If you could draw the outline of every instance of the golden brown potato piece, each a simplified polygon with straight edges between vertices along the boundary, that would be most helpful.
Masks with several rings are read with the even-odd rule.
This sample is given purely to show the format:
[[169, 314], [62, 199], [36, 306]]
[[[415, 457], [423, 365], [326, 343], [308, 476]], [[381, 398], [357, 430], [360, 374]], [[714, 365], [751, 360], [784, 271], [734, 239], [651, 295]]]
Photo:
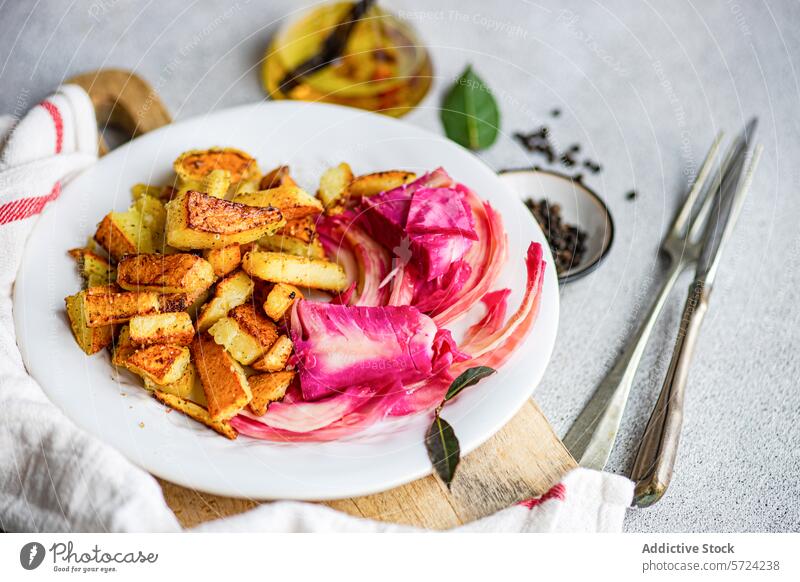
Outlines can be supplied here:
[[173, 199], [167, 206], [167, 243], [173, 247], [184, 250], [218, 248], [255, 241], [264, 235], [272, 234], [284, 224], [280, 211], [274, 207], [256, 207], [219, 199], [197, 191], [189, 190]]
[[212, 299], [202, 307], [196, 323], [198, 331], [202, 332], [206, 330], [223, 317], [233, 308], [243, 304], [249, 299], [253, 292], [254, 284], [251, 278], [243, 271], [237, 271], [217, 283]]
[[323, 210], [321, 202], [301, 188], [291, 185], [286, 185], [275, 188], [253, 192], [240, 194], [233, 198], [234, 202], [256, 207], [273, 207], [278, 209], [285, 220], [290, 221], [312, 215], [319, 215]]
[[66, 309], [70, 324], [71, 329], [78, 345], [87, 355], [91, 355], [110, 345], [113, 339], [113, 325], [108, 325], [90, 328], [86, 324], [84, 309], [85, 304], [84, 299], [87, 292], [83, 291], [79, 293], [65, 298]]
[[211, 264], [214, 274], [219, 277], [223, 277], [234, 271], [241, 263], [242, 254], [240, 244], [234, 244], [225, 247], [213, 249], [208, 249], [203, 252], [204, 258]]
[[258, 242], [260, 248], [266, 250], [314, 259], [325, 259], [326, 255], [323, 245], [317, 237], [312, 242], [307, 242], [291, 237], [277, 234], [275, 235], [262, 237]]
[[168, 255], [154, 254], [142, 254], [126, 258], [119, 263], [117, 269], [117, 284], [124, 289], [136, 291], [155, 291], [161, 293], [184, 293], [190, 296], [198, 295], [211, 286], [215, 279], [213, 267], [209, 262], [198, 256], [186, 253]]
[[280, 372], [252, 375], [248, 379], [252, 394], [252, 399], [249, 404], [250, 409], [256, 416], [262, 416], [266, 413], [270, 403], [282, 399], [294, 378], [296, 372], [290, 371], [282, 371]]
[[202, 183], [202, 187], [201, 191], [216, 198], [224, 199], [227, 195], [232, 182], [230, 171], [219, 169], [215, 169], [205, 176]]
[[280, 283], [286, 283], [302, 287], [308, 287], [331, 291], [343, 291], [347, 285], [347, 277], [341, 266], [334, 262], [271, 252], [251, 251], [245, 255], [242, 265], [243, 269], [250, 275], [265, 281]]
[[167, 406], [178, 411], [203, 424], [229, 439], [233, 440], [237, 438], [238, 432], [225, 420], [216, 420], [212, 419], [208, 411], [200, 405], [175, 395], [158, 390], [156, 390], [153, 395], [158, 401]]
[[196, 370], [194, 364], [190, 362], [187, 366], [182, 376], [176, 382], [168, 384], [158, 384], [146, 377], [144, 379], [145, 389], [152, 391], [160, 391], [180, 397], [205, 407], [207, 404], [204, 391]]
[[286, 336], [282, 334], [262, 358], [253, 362], [252, 367], [257, 370], [267, 372], [277, 372], [285, 369], [293, 350], [293, 342]]
[[115, 366], [126, 367], [127, 360], [137, 349], [130, 340], [129, 325], [124, 325], [121, 329], [114, 345], [112, 356], [112, 362]]
[[158, 293], [145, 291], [141, 292], [116, 292], [111, 289], [97, 287], [98, 292], [84, 294], [84, 308], [87, 327], [95, 327], [124, 322], [137, 315], [145, 315], [168, 312], [183, 311], [186, 307], [186, 296], [182, 294], [159, 295]]
[[319, 259], [325, 259], [325, 251], [316, 233], [316, 216], [308, 216], [288, 221], [286, 225], [274, 235], [262, 237], [258, 242], [259, 246], [267, 250], [287, 253], [298, 256]]
[[116, 281], [116, 270], [106, 258], [87, 248], [73, 249], [68, 252], [77, 261], [79, 270], [83, 278], [87, 288], [107, 285]]
[[145, 346], [155, 344], [166, 344], [178, 346], [187, 346], [192, 342], [195, 331], [191, 318], [188, 313], [182, 311], [173, 313], [164, 313], [131, 317], [129, 323], [129, 333], [131, 342], [137, 346]]
[[296, 301], [304, 298], [300, 290], [295, 286], [283, 283], [277, 283], [272, 288], [263, 304], [263, 308], [266, 314], [276, 322], [280, 321]]
[[392, 189], [403, 185], [412, 181], [417, 177], [415, 173], [397, 170], [392, 170], [362, 175], [355, 178], [351, 181], [346, 192], [348, 197], [357, 197], [372, 196]]
[[156, 344], [139, 349], [125, 359], [125, 367], [136, 374], [150, 379], [157, 384], [170, 384], [179, 380], [185, 371], [190, 361], [190, 353], [187, 347]]
[[204, 389], [210, 415], [213, 420], [229, 419], [235, 415], [250, 401], [252, 396], [247, 380], [241, 367], [222, 346], [216, 343], [208, 333], [199, 333], [191, 345], [192, 356]]
[[217, 343], [225, 347], [235, 360], [243, 364], [248, 365], [263, 355], [278, 337], [277, 327], [272, 321], [258, 311], [252, 303], [246, 303], [229, 311], [227, 316], [217, 321], [208, 331]]
[[347, 163], [340, 163], [340, 164], [325, 171], [320, 180], [320, 185], [317, 195], [324, 205], [326, 212], [340, 204], [347, 195], [348, 187], [353, 179], [353, 173], [350, 167]]
[[191, 150], [183, 153], [176, 159], [173, 165], [175, 171], [180, 180], [189, 181], [201, 181], [214, 170], [227, 170], [230, 174], [231, 183], [236, 184], [243, 180], [250, 179], [259, 172], [256, 160], [246, 152], [233, 148], [221, 148], [215, 147], [205, 150]]
[[134, 208], [124, 212], [112, 212], [105, 216], [98, 226], [95, 236], [96, 241], [105, 249], [114, 260], [118, 261], [128, 255], [140, 253], [151, 253], [155, 250], [153, 244], [154, 236], [151, 230], [144, 223], [139, 211]]
[[261, 180], [259, 186], [259, 190], [266, 190], [286, 185], [293, 186], [298, 186], [290, 174], [290, 169], [288, 165], [282, 165], [266, 173]]

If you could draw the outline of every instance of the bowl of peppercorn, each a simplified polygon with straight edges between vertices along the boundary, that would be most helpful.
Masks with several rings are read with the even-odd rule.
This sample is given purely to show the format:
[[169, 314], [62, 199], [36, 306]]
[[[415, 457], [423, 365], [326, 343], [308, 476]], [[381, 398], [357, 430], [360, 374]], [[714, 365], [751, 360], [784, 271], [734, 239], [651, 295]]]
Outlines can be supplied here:
[[553, 171], [537, 169], [533, 170], [504, 170], [500, 176], [523, 201], [543, 230], [552, 252], [560, 284], [573, 281], [591, 272], [600, 265], [612, 246], [614, 230], [613, 220], [606, 205], [598, 195], [579, 180]]

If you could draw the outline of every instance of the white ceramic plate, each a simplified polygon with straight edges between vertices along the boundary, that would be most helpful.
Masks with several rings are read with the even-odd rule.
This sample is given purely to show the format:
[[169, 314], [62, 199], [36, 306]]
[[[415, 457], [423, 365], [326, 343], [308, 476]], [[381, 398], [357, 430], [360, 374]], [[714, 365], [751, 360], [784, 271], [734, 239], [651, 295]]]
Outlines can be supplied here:
[[[66, 250], [83, 245], [103, 215], [112, 209], [125, 210], [130, 204], [130, 186], [138, 182], [160, 183], [170, 178], [172, 160], [186, 149], [230, 144], [254, 154], [263, 170], [288, 162], [301, 185], [313, 190], [324, 168], [346, 159], [357, 173], [396, 168], [425, 172], [441, 165], [457, 180], [470, 186], [502, 214], [509, 237], [511, 255], [499, 285], [511, 287], [510, 311], [520, 303], [525, 278], [524, 251], [532, 239], [546, 246], [544, 236], [527, 210], [490, 169], [464, 149], [436, 135], [389, 118], [352, 109], [327, 105], [281, 102], [244, 106], [175, 124], [143, 136], [115, 150], [67, 186], [60, 198], [46, 209], [32, 234], [15, 286], [14, 313], [17, 336], [26, 366], [54, 403], [77, 424], [95, 435], [153, 474], [181, 485], [220, 495], [265, 499], [281, 498], [315, 500], [349, 497], [385, 490], [431, 473], [422, 438], [431, 419], [425, 414], [380, 424], [358, 436], [332, 443], [276, 444], [244, 437], [230, 441], [175, 412], [169, 414], [129, 376], [116, 377], [106, 352], [87, 358], [73, 341], [64, 310], [64, 297], [79, 290], [81, 281]], [[480, 445], [512, 418], [540, 381], [552, 352], [558, 321], [558, 292], [554, 269], [548, 268], [537, 322], [528, 340], [499, 373], [471, 388], [447, 406], [444, 416], [453, 424], [465, 454]], [[479, 307], [467, 320], [473, 321], [481, 315]]]

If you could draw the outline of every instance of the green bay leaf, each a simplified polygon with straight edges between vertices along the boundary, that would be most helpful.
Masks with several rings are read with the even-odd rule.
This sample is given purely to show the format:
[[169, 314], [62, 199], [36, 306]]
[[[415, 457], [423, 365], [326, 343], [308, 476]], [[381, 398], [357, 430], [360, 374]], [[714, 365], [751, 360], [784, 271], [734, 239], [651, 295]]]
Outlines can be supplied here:
[[425, 439], [425, 443], [429, 458], [439, 477], [449, 489], [460, 459], [460, 448], [458, 440], [452, 427], [449, 423], [436, 414], [433, 422], [428, 430]]
[[499, 132], [500, 116], [497, 104], [490, 90], [484, 81], [468, 66], [448, 92], [443, 103], [440, 116], [447, 136], [459, 144], [472, 150], [482, 150], [493, 144]]
[[496, 372], [492, 367], [483, 366], [470, 368], [458, 376], [451, 384], [445, 396], [445, 401], [452, 399], [464, 389], [475, 384], [484, 378]]

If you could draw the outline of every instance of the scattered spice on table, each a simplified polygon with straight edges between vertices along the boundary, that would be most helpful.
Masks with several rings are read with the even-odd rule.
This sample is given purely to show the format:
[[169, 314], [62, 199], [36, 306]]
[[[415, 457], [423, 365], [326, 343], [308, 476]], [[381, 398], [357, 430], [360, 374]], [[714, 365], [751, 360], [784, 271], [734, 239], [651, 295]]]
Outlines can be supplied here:
[[637, 192], [634, 190], [630, 190], [626, 195], [627, 200], [631, 200], [629, 201], [635, 200], [637, 196]]
[[554, 257], [556, 270], [559, 275], [578, 265], [581, 261], [586, 251], [586, 232], [579, 229], [575, 226], [562, 221], [561, 208], [559, 204], [551, 204], [546, 198], [538, 201], [528, 198], [525, 203], [543, 230]]
[[551, 112], [551, 116], [554, 117], [559, 117], [561, 114], [561, 110], [557, 108], [554, 108]]
[[593, 174], [597, 174], [601, 171], [602, 167], [601, 165], [589, 159], [587, 159], [583, 162], [583, 166], [593, 173]]

